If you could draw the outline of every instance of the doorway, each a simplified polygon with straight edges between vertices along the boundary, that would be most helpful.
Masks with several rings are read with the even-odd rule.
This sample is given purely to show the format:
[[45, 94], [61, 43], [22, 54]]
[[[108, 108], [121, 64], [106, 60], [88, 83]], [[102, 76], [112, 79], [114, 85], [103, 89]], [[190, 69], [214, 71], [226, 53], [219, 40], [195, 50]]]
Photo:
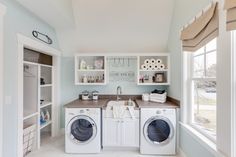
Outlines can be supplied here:
[[[45, 107], [46, 105], [52, 107], [48, 112], [52, 112], [53, 109], [53, 117], [51, 117], [50, 122], [54, 124], [51, 128], [51, 135], [56, 136], [59, 131], [59, 101], [60, 71], [60, 56], [61, 52], [49, 46], [19, 34], [17, 35], [18, 41], [18, 145], [17, 150], [18, 157], [23, 157], [24, 151], [24, 145], [23, 141], [25, 133], [25, 121], [27, 121], [27, 124], [35, 124], [33, 125], [27, 126], [28, 130], [35, 130], [40, 131], [47, 125], [42, 125], [40, 122], [40, 118], [41, 106]], [[49, 91], [53, 91], [53, 95], [51, 96], [50, 103], [46, 104], [41, 103], [40, 93], [46, 93], [40, 91], [44, 89], [49, 88]], [[31, 83], [30, 87], [30, 91], [33, 84], [36, 86], [35, 91], [29, 94], [34, 96], [36, 100], [29, 100], [30, 102], [26, 102], [24, 95], [27, 91], [24, 82]], [[50, 56], [51, 60], [51, 66], [43, 62], [48, 59], [41, 59], [45, 58], [45, 56]], [[40, 146], [39, 134], [34, 137], [38, 140], [35, 143], [37, 150]], [[54, 83], [46, 82], [47, 76], [42, 76], [46, 73], [48, 73], [53, 82]], [[36, 111], [31, 114], [25, 114], [25, 110], [26, 106], [31, 111]], [[30, 56], [36, 52], [36, 56], [40, 55], [36, 60], [40, 60], [40, 62], [35, 62], [35, 56]], [[27, 51], [29, 56], [28, 58], [34, 60], [26, 60], [25, 55]], [[41, 84], [40, 79], [44, 77], [44, 82], [47, 84]], [[35, 102], [35, 106], [27, 106], [27, 104], [31, 104], [31, 102]], [[49, 122], [44, 124], [49, 125]]]

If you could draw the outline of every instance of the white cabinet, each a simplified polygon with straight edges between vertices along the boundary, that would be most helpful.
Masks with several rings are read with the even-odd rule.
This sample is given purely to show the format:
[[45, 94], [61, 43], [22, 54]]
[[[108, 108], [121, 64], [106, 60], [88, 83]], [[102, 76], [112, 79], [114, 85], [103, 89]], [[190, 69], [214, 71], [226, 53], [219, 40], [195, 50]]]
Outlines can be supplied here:
[[119, 119], [109, 118], [105, 118], [104, 116], [103, 121], [103, 147], [139, 147], [139, 119], [137, 118], [133, 119], [129, 118], [125, 118], [121, 120]]
[[139, 147], [139, 119], [125, 119], [125, 120], [121, 122], [122, 140], [121, 142], [122, 146], [133, 147]]
[[120, 144], [120, 121], [112, 118], [104, 118], [103, 121], [104, 126], [103, 129], [104, 129], [103, 132], [103, 146], [119, 146]]

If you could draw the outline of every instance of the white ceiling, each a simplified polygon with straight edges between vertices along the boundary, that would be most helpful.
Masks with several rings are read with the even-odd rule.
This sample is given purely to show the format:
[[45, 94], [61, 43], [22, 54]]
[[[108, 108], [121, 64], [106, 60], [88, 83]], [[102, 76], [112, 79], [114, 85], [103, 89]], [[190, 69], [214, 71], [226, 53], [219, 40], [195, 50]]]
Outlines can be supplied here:
[[171, 23], [174, 0], [72, 0], [72, 7], [70, 8], [71, 4], [70, 0], [17, 0], [24, 6], [51, 25], [56, 29], [60, 45], [61, 48], [65, 55], [69, 55], [80, 52], [133, 52], [145, 52], [166, 51], [167, 49], [168, 36]]
[[56, 28], [66, 28], [72, 26], [74, 22], [73, 12], [72, 8], [72, 4], [71, 0], [15, 0], [17, 1], [26, 8], [53, 27]]

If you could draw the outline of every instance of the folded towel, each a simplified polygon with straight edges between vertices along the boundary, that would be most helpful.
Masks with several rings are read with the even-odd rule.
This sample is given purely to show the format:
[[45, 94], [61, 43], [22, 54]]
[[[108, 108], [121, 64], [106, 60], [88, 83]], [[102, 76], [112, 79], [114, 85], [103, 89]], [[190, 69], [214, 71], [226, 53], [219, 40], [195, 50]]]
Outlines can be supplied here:
[[165, 103], [166, 101], [166, 99], [150, 99], [150, 101], [155, 102], [161, 103]]
[[166, 99], [167, 95], [167, 93], [163, 93], [165, 94], [150, 94], [150, 99], [154, 98], [155, 99]]

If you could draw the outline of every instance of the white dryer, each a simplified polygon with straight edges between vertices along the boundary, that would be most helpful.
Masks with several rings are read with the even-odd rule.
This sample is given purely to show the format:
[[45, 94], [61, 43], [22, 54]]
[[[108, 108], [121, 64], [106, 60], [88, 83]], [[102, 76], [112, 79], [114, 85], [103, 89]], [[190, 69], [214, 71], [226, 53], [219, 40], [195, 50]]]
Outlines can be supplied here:
[[140, 137], [140, 153], [143, 154], [167, 155], [175, 155], [176, 153], [176, 111], [175, 109], [171, 109], [149, 108], [141, 108], [141, 112]]
[[99, 108], [66, 108], [65, 111], [65, 152], [68, 153], [99, 153], [101, 150], [101, 109]]

